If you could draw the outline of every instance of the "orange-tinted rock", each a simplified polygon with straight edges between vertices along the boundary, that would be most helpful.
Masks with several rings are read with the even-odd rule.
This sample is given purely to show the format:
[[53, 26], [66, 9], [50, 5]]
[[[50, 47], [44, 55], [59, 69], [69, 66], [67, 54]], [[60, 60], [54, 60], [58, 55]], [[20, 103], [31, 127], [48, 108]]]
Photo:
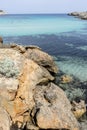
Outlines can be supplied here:
[[[3, 109], [4, 107], [5, 109], [8, 113], [12, 119], [13, 123], [15, 123], [19, 121], [20, 122], [20, 120], [19, 120], [21, 116], [22, 118], [23, 116], [23, 114], [29, 109], [27, 105], [28, 104], [26, 104], [19, 98], [14, 100], [16, 101], [9, 101], [4, 98], [0, 96], [0, 102], [2, 107], [3, 105]], [[23, 123], [22, 121], [21, 123]]]
[[42, 68], [33, 61], [28, 59], [26, 59], [24, 63], [24, 65], [23, 69], [19, 78], [19, 87], [17, 95], [17, 97], [20, 97], [25, 100], [26, 104], [28, 104], [30, 109], [31, 108], [35, 105], [33, 98], [33, 94], [34, 94], [33, 92], [37, 84], [38, 84], [50, 81], [54, 79], [50, 74], [45, 68]]

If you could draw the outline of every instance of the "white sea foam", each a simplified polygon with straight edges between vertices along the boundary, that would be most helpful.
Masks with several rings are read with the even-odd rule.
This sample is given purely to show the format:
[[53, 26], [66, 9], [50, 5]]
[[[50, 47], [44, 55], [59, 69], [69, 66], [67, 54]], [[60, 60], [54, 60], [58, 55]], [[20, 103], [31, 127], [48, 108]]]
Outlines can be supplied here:
[[80, 46], [75, 48], [78, 48], [76, 49], [87, 51], [87, 46]]

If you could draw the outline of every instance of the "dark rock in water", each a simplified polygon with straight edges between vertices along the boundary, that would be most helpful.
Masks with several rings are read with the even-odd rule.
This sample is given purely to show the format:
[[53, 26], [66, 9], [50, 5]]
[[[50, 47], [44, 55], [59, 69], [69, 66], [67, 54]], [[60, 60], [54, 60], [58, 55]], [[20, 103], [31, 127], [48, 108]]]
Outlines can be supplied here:
[[0, 37], [0, 46], [4, 45], [3, 44], [3, 39], [4, 38]]

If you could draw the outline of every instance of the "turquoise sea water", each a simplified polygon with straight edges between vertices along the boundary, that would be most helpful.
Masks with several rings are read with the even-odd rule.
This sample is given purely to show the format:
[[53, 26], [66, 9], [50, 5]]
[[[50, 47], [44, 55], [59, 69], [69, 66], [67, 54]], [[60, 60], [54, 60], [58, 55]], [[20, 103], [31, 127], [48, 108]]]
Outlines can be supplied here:
[[58, 34], [64, 32], [75, 31], [79, 32], [77, 31], [83, 31], [82, 28], [86, 27], [83, 25], [87, 23], [84, 21], [82, 21], [78, 19], [76, 19], [67, 15], [60, 15], [54, 14], [56, 15], [51, 15], [47, 14], [49, 15], [10, 15], [0, 16], [0, 35], [5, 36], [20, 36], [42, 34]]
[[82, 81], [87, 81], [87, 21], [78, 19], [79, 18], [74, 18], [74, 17], [63, 14], [50, 14], [44, 15], [46, 14], [40, 15], [42, 14], [35, 15], [30, 14], [32, 15], [24, 14], [18, 15], [14, 14], [16, 15], [6, 15], [0, 16], [0, 35], [3, 36], [4, 40], [4, 42], [8, 43], [15, 42], [21, 44], [28, 44], [26, 45], [32, 44], [40, 46], [41, 48], [47, 52], [55, 57], [56, 57], [56, 61], [59, 67], [63, 72], [74, 76], [78, 78]]

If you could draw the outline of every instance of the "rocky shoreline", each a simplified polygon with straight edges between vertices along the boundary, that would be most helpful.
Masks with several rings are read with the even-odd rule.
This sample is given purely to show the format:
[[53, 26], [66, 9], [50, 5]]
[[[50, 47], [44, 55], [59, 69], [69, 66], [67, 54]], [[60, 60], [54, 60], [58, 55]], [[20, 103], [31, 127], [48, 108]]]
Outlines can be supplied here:
[[[0, 45], [0, 129], [7, 130], [34, 130], [47, 129], [52, 130], [50, 129], [57, 130], [84, 130], [84, 125], [82, 126], [80, 122], [79, 124], [79, 120], [86, 112], [86, 105], [84, 99], [83, 99], [79, 97], [78, 96], [79, 100], [78, 102], [74, 97], [69, 101], [70, 100], [66, 97], [72, 97], [72, 95], [66, 94], [66, 90], [70, 90], [75, 83], [74, 84], [75, 80], [74, 78], [69, 76], [62, 73], [56, 65], [53, 59], [53, 57], [46, 53], [42, 51], [40, 47], [34, 46], [21, 46], [16, 44], [12, 44], [8, 45], [3, 44], [3, 40], [1, 38]], [[72, 92], [72, 88], [71, 90], [70, 94]], [[73, 89], [74, 91], [74, 86]]]
[[85, 12], [73, 12], [68, 14], [68, 15], [77, 17], [81, 19], [87, 20], [87, 11]]
[[0, 15], [5, 15], [6, 13], [2, 10], [0, 10]]

